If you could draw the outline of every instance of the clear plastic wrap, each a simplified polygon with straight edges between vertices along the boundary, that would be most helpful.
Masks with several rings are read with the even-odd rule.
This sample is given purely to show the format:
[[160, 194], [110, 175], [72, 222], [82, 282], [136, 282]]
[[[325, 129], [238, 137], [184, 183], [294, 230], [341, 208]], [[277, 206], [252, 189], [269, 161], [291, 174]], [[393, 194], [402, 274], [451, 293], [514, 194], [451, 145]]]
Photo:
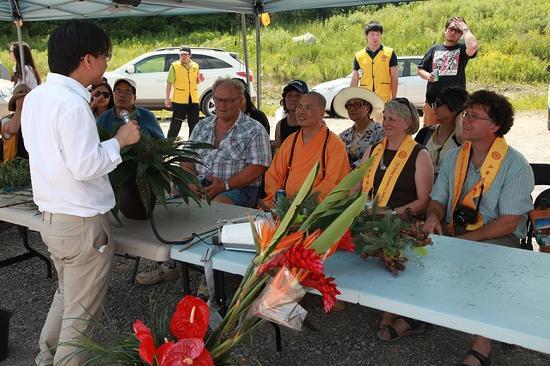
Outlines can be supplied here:
[[286, 267], [282, 267], [278, 272], [265, 287], [260, 295], [251, 307], [248, 313], [249, 318], [253, 316], [262, 318], [278, 324], [285, 327], [300, 331], [302, 330], [302, 324], [307, 314], [306, 310], [298, 304], [304, 296], [306, 292], [296, 278], [290, 272]]

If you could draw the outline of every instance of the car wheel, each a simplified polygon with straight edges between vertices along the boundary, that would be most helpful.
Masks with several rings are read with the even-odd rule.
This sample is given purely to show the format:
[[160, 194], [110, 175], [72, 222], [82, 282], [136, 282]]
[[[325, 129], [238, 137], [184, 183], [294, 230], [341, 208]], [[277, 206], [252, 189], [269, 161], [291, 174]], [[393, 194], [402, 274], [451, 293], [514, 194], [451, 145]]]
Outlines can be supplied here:
[[340, 118], [340, 116], [338, 116], [334, 109], [334, 104], [332, 103], [329, 111], [327, 111], [328, 116], [331, 118]]
[[210, 91], [206, 93], [201, 102], [200, 108], [203, 114], [207, 117], [212, 115], [215, 114], [215, 106], [213, 98], [213, 94], [212, 91]]

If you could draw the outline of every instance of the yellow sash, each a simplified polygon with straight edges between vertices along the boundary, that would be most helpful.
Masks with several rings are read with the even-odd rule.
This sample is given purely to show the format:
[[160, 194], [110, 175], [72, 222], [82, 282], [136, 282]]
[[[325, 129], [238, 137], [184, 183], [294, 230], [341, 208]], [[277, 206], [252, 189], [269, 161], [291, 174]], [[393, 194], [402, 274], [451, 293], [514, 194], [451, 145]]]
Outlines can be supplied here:
[[[376, 193], [378, 206], [382, 207], [386, 207], [387, 204], [397, 181], [416, 144], [410, 135], [407, 135], [401, 143], [397, 152], [387, 169]], [[376, 147], [372, 154], [373, 160], [363, 180], [362, 190], [369, 193], [372, 189], [374, 184], [374, 178], [387, 144], [387, 138], [384, 138]]]
[[[480, 173], [481, 179], [466, 195], [462, 201], [462, 205], [475, 209], [474, 199], [481, 195], [482, 187], [484, 192], [488, 192], [492, 184], [499, 171], [501, 165], [507, 152], [508, 148], [506, 140], [501, 137], [497, 137], [493, 143], [481, 167]], [[471, 147], [471, 142], [467, 141], [463, 145], [458, 155], [455, 167], [455, 173], [454, 180], [452, 212], [454, 212], [461, 194], [463, 185], [466, 177], [470, 157]], [[470, 231], [476, 230], [483, 226], [483, 220], [479, 212], [476, 223], [468, 225], [466, 229]], [[453, 232], [453, 223], [451, 217], [451, 223], [448, 228]]]

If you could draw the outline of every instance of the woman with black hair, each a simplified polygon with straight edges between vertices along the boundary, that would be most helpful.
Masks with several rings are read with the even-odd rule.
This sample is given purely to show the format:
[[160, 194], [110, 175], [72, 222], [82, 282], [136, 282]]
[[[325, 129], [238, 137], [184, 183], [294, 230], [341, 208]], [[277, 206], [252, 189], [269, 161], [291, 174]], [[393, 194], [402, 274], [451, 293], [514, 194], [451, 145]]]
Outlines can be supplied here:
[[90, 107], [96, 119], [104, 112], [114, 106], [113, 93], [112, 89], [109, 84], [105, 80], [101, 83], [96, 85], [92, 85], [91, 92], [91, 98]]
[[20, 56], [20, 42], [12, 42], [9, 47], [10, 59], [15, 62], [14, 73], [11, 80], [14, 82], [14, 86], [21, 84], [26, 84], [29, 88], [33, 89], [41, 83], [41, 79], [34, 62], [30, 48], [27, 43], [23, 42], [21, 43], [24, 57], [25, 64], [24, 68], [25, 72], [25, 77], [23, 80], [22, 64]]

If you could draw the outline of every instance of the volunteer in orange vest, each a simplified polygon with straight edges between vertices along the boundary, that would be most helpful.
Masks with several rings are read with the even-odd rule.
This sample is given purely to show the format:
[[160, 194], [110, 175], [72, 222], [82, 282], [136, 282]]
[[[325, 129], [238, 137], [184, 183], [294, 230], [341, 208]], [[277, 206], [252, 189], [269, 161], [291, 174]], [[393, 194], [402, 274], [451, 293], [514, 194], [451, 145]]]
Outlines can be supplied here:
[[[371, 198], [376, 199], [378, 206], [391, 208], [401, 215], [409, 211], [411, 215], [422, 216], [430, 201], [429, 195], [433, 185], [433, 167], [429, 153], [424, 147], [413, 140], [412, 135], [419, 129], [419, 119], [415, 107], [405, 98], [397, 98], [386, 103], [383, 113], [383, 127], [385, 136], [381, 142], [367, 149], [363, 158], [365, 160], [372, 156], [373, 160], [363, 179], [363, 191], [370, 193]], [[383, 341], [393, 341], [404, 336], [425, 332], [426, 323], [386, 312], [382, 316], [377, 337]]]
[[167, 136], [170, 137], [177, 137], [180, 131], [182, 122], [187, 118], [189, 129], [189, 136], [199, 120], [199, 103], [198, 84], [204, 80], [203, 76], [200, 72], [198, 64], [191, 60], [191, 49], [186, 46], [182, 46], [179, 51], [180, 60], [171, 64], [167, 79], [165, 107], [172, 108], [173, 112], [172, 118]]
[[[514, 113], [513, 107], [505, 97], [490, 91], [480, 90], [470, 95], [466, 103], [466, 109], [463, 115], [463, 145], [454, 149], [444, 158], [431, 196], [432, 200], [428, 208], [424, 228], [425, 232], [441, 234], [447, 233], [463, 239], [520, 248], [520, 239], [526, 237], [526, 223], [527, 213], [534, 208], [530, 194], [534, 188], [534, 179], [532, 170], [528, 162], [519, 152], [508, 145], [504, 137], [513, 125]], [[491, 344], [489, 339], [476, 335], [470, 351], [462, 363], [466, 365], [490, 365]]]
[[381, 40], [383, 31], [383, 27], [378, 21], [371, 21], [365, 28], [365, 34], [368, 46], [355, 54], [351, 81], [349, 86], [360, 86], [368, 89], [376, 93], [385, 102], [396, 97], [398, 88], [398, 80], [397, 57], [393, 49], [385, 46], [381, 44]]

